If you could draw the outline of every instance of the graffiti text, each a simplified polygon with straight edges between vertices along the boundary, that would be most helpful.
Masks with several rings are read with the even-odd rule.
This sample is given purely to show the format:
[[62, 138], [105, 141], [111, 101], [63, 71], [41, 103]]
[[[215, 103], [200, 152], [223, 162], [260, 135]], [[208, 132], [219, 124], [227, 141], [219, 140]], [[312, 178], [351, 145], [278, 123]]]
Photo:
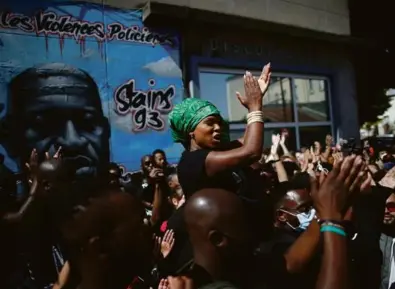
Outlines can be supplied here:
[[[172, 101], [175, 95], [175, 86], [171, 85], [164, 89], [155, 89], [151, 88], [146, 91], [136, 89], [135, 84], [135, 80], [131, 78], [131, 80], [117, 88], [114, 94], [114, 98], [116, 105], [116, 112], [121, 115], [131, 114], [133, 123], [133, 131], [139, 132], [149, 128], [156, 130], [163, 130], [165, 126], [165, 122], [162, 115], [167, 115], [171, 110], [173, 106]], [[151, 79], [148, 84], [152, 87], [155, 85], [155, 81]]]
[[114, 23], [109, 25], [108, 26], [108, 40], [114, 40], [112, 39], [118, 40], [134, 42], [145, 44], [150, 44], [154, 45], [159, 44], [163, 44], [174, 45], [173, 40], [166, 35], [161, 35], [156, 33], [152, 33], [148, 28], [144, 27], [140, 27], [136, 25], [131, 27], [125, 27], [119, 23]]
[[103, 40], [105, 36], [104, 27], [102, 23], [94, 23], [76, 20], [71, 18], [70, 16], [57, 16], [55, 13], [49, 12], [47, 13], [40, 13], [35, 15], [36, 32], [39, 34], [43, 33], [46, 34], [51, 34], [66, 35], [71, 36], [78, 40], [83, 39], [87, 37], [94, 37], [100, 40]]
[[73, 37], [79, 42], [84, 40], [89, 37], [101, 42], [106, 39], [109, 41], [114, 40], [153, 45], [162, 44], [172, 46], [176, 45], [175, 40], [169, 35], [164, 35], [151, 31], [146, 27], [135, 26], [127, 27], [120, 23], [112, 23], [107, 25], [107, 32], [103, 23], [99, 22], [91, 22], [77, 19], [69, 15], [60, 16], [53, 12], [48, 11], [46, 12], [38, 12], [32, 17], [24, 15], [7, 12], [0, 12], [0, 27], [6, 29], [18, 29], [27, 32], [34, 32], [38, 35], [42, 34], [47, 35], [57, 35], [62, 39], [66, 36]]

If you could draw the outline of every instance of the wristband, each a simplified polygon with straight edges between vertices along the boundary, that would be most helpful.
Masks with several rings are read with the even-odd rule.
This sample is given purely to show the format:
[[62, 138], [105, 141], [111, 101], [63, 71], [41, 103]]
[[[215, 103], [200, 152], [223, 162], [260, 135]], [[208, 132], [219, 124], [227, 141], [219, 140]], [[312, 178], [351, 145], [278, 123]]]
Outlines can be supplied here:
[[250, 124], [256, 122], [264, 122], [263, 113], [262, 111], [254, 111], [247, 114], [247, 124]]
[[317, 219], [318, 224], [321, 226], [325, 223], [328, 223], [326, 222], [333, 224], [343, 227], [344, 227], [344, 222], [342, 221], [327, 219]]
[[341, 236], [346, 237], [347, 235], [344, 229], [341, 229], [341, 228], [329, 225], [324, 225], [326, 226], [322, 226], [320, 230], [321, 233], [328, 232], [334, 233]]
[[329, 226], [338, 228], [345, 231], [345, 227], [342, 223], [342, 225], [330, 222], [331, 221], [326, 221], [322, 223], [321, 226], [322, 227]]

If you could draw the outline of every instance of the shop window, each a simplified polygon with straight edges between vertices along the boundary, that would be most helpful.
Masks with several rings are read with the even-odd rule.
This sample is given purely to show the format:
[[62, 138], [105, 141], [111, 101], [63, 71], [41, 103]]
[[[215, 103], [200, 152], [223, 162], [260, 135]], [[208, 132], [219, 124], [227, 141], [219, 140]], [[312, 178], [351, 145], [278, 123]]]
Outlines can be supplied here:
[[[200, 73], [200, 96], [216, 105], [221, 111], [226, 119], [231, 123], [244, 123], [246, 119], [246, 109], [241, 105], [236, 96], [236, 92], [244, 93], [243, 75], [234, 73], [202, 71]], [[265, 122], [294, 122], [292, 98], [291, 95], [291, 78], [277, 76], [273, 76], [271, 82], [269, 89], [263, 100], [263, 104], [265, 108]]]
[[310, 94], [314, 94], [314, 81], [311, 79], [307, 80], [309, 81], [309, 92]]
[[[333, 130], [328, 93], [329, 82], [327, 78], [318, 76], [305, 76], [273, 72], [270, 87], [263, 100], [265, 119], [265, 132], [264, 143], [265, 147], [270, 147], [272, 133], [277, 133], [283, 128], [287, 128], [289, 132], [288, 146], [290, 150], [296, 150], [302, 146], [311, 145], [316, 139], [324, 143], [326, 134]], [[200, 97], [213, 103], [219, 108], [224, 118], [230, 122], [231, 128], [231, 139], [237, 139], [244, 134], [247, 110], [240, 104], [236, 96], [236, 91], [244, 93], [243, 77], [244, 71], [240, 70], [202, 67], [199, 70], [199, 79]], [[259, 76], [260, 72], [255, 70], [254, 75]]]
[[297, 100], [297, 110], [299, 123], [300, 122], [328, 121], [329, 119], [328, 98], [325, 90], [314, 89], [314, 87], [318, 87], [321, 80], [306, 79], [300, 78], [294, 78], [295, 88], [295, 97]]

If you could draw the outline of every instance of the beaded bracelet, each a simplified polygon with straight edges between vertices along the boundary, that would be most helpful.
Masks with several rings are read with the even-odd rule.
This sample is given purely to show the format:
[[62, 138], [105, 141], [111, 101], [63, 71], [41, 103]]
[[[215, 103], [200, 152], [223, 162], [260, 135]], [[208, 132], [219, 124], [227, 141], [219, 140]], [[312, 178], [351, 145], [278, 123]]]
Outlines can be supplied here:
[[262, 111], [254, 111], [247, 114], [247, 124], [250, 124], [256, 122], [264, 122], [264, 115]]
[[334, 220], [328, 219], [318, 219], [317, 217], [317, 221], [319, 225], [322, 225], [327, 222], [338, 225], [343, 227], [344, 223], [343, 221]]
[[345, 226], [344, 225], [339, 223], [340, 222], [335, 223], [331, 221], [326, 220], [326, 221], [319, 223], [321, 227], [326, 226], [331, 226], [339, 228], [343, 230], [345, 230]]

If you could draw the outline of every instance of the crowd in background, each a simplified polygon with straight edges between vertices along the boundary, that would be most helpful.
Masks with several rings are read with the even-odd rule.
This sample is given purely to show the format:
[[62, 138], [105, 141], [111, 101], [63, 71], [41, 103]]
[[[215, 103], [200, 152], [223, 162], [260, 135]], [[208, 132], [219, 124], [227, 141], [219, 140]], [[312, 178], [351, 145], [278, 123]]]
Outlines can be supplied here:
[[25, 171], [27, 194], [15, 197], [15, 183], [4, 166], [1, 171], [0, 220], [1, 241], [0, 252], [0, 288], [134, 289], [141, 288], [176, 289], [263, 288], [273, 289], [298, 288], [384, 288], [395, 288], [395, 264], [394, 255], [395, 233], [395, 147], [381, 152], [365, 142], [360, 145], [354, 140], [334, 140], [330, 135], [294, 152], [287, 147], [288, 132], [284, 129], [272, 135], [271, 147], [263, 149], [264, 110], [262, 100], [270, 83], [270, 64], [265, 66], [260, 77], [255, 79], [248, 71], [244, 76], [245, 93], [236, 93], [241, 104], [248, 110], [246, 132], [242, 139], [230, 141], [227, 124], [216, 107], [207, 101], [190, 98], [177, 105], [170, 114], [170, 124], [174, 141], [186, 147], [178, 164], [168, 164], [164, 151], [159, 149], [141, 158], [141, 171], [126, 178], [118, 164], [110, 163], [105, 173], [92, 179], [77, 178], [75, 164], [66, 158], [67, 149], [59, 145], [56, 151], [41, 154], [33, 149]]

